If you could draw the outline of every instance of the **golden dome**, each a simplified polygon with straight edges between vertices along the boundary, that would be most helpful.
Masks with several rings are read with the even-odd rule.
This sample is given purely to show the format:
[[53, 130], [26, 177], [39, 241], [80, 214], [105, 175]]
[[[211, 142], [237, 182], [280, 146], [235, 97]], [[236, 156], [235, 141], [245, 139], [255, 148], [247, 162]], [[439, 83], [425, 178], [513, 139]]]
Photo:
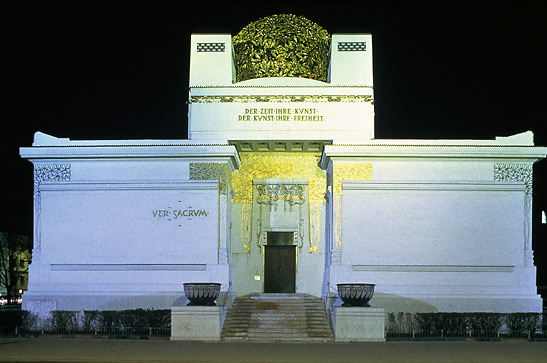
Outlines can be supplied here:
[[236, 75], [237, 82], [255, 78], [268, 77], [301, 77], [323, 81], [327, 81], [330, 42], [331, 36], [325, 29], [304, 17], [290, 14], [280, 14], [262, 18], [249, 24], [233, 37], [233, 43], [235, 55]]

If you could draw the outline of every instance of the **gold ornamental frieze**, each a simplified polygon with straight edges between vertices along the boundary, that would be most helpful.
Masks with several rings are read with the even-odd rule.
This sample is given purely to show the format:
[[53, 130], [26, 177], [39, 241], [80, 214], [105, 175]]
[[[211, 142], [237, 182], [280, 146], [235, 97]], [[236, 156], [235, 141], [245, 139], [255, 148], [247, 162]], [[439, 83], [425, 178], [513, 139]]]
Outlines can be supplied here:
[[295, 153], [273, 152], [242, 152], [240, 155], [241, 164], [239, 170], [232, 175], [232, 187], [234, 192], [233, 203], [252, 203], [253, 191], [253, 179], [260, 178], [303, 178], [308, 180], [308, 201], [311, 203], [325, 203], [326, 181], [326, 177], [325, 173], [318, 165], [320, 156], [313, 153]]
[[189, 163], [189, 180], [218, 180], [219, 184], [219, 194], [227, 194], [230, 182], [231, 176], [232, 175], [227, 165], [223, 163], [215, 163], [199, 162], [195, 163]]
[[338, 102], [351, 103], [358, 103], [369, 102], [373, 104], [375, 99], [370, 95], [192, 95], [188, 102], [189, 104], [206, 103], [289, 103], [300, 103], [304, 102], [309, 103], [334, 103]]

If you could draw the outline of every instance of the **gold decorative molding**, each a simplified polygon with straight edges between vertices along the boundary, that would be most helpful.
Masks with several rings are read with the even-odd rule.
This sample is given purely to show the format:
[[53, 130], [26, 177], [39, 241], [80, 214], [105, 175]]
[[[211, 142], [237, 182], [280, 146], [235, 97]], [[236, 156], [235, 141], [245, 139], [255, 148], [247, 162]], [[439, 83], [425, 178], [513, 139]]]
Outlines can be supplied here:
[[349, 162], [347, 163], [337, 163], [333, 164], [333, 195], [342, 195], [342, 182], [345, 180], [372, 180], [372, 163], [363, 163]]
[[334, 244], [335, 250], [341, 251], [342, 243], [341, 237], [342, 235], [342, 205], [341, 196], [339, 195], [333, 198], [333, 211], [334, 217], [333, 215], [334, 221]]
[[315, 103], [327, 103], [331, 102], [358, 103], [367, 102], [374, 103], [374, 98], [370, 95], [192, 95], [188, 102], [189, 104], [200, 103], [298, 103], [302, 102]]
[[326, 176], [324, 172], [318, 165], [320, 156], [313, 153], [251, 152], [243, 152], [239, 154], [241, 162], [239, 170], [232, 175], [231, 185], [234, 191], [233, 203], [252, 203], [253, 191], [253, 179], [258, 178], [304, 178], [308, 180], [308, 201], [311, 203], [321, 203], [325, 202], [326, 183]]
[[242, 241], [243, 253], [251, 253], [251, 242], [252, 238], [251, 233], [252, 208], [252, 204], [241, 204], [240, 208], [241, 214], [241, 221], [240, 230]]
[[231, 174], [227, 165], [222, 163], [189, 163], [189, 180], [219, 180], [219, 194], [227, 194], [228, 190], [228, 185], [230, 184]]
[[309, 227], [310, 231], [309, 236], [309, 253], [314, 253], [318, 252], [318, 243], [321, 237], [321, 215], [323, 203], [309, 203]]

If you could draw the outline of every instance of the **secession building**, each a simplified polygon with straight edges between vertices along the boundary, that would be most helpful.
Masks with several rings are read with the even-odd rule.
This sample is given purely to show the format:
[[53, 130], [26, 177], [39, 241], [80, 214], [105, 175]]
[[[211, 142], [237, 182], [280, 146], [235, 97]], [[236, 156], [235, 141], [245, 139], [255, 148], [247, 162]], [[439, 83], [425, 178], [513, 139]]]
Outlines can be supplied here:
[[541, 311], [542, 303], [537, 291], [531, 239], [532, 165], [546, 156], [547, 148], [534, 146], [532, 131], [493, 140], [391, 140], [374, 138], [374, 111], [372, 39], [371, 34], [330, 34], [304, 17], [276, 15], [250, 24], [234, 37], [228, 34], [193, 34], [191, 44], [188, 140], [78, 141], [58, 138], [37, 132], [32, 147], [21, 147], [21, 156], [34, 164], [34, 246], [28, 289], [23, 298], [24, 308], [40, 313], [52, 310], [167, 308], [182, 294], [182, 282], [219, 282], [230, 297], [255, 292], [305, 292], [322, 297], [334, 292], [332, 287], [341, 282], [365, 282], [377, 284], [372, 304], [390, 311]]

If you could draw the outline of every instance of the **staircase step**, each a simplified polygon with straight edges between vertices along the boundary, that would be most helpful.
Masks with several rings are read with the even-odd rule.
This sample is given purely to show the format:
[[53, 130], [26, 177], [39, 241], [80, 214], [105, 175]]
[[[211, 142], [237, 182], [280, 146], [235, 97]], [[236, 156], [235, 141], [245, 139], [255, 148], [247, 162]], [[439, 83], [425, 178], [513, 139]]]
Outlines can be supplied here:
[[232, 307], [227, 313], [222, 332], [222, 339], [226, 341], [283, 341], [292, 342], [299, 341], [318, 342], [333, 341], [334, 337], [322, 300], [307, 294], [252, 294], [236, 298]]
[[263, 336], [259, 337], [229, 337], [223, 338], [224, 341], [239, 342], [260, 342], [262, 343], [267, 342], [278, 343], [276, 342], [299, 343], [317, 343], [332, 342], [333, 340], [332, 338], [320, 337], [288, 337], [290, 338], [282, 337], [266, 337]]

